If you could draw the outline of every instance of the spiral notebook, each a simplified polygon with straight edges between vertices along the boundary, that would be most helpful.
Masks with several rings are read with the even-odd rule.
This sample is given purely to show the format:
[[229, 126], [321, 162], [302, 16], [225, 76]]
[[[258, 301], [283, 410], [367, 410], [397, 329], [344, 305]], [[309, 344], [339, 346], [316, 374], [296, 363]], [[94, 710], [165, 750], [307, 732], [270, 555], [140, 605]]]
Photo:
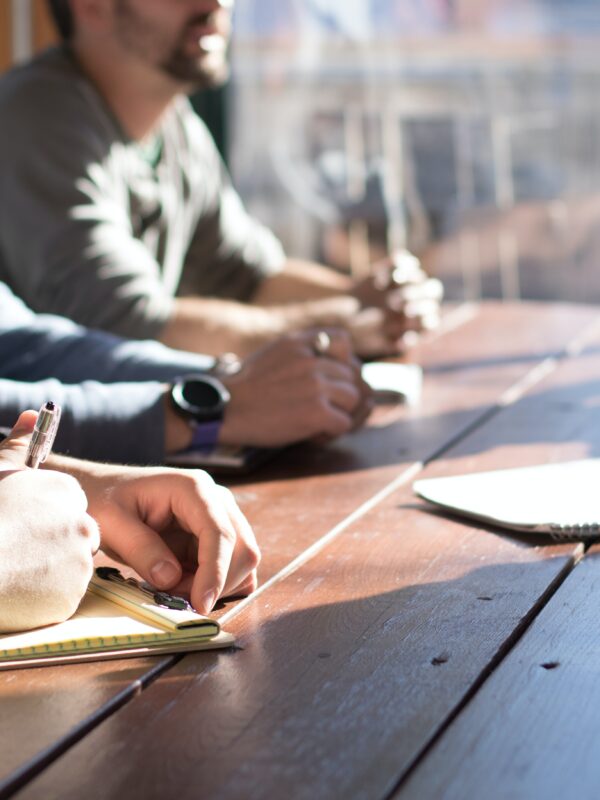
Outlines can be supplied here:
[[75, 662], [181, 652], [228, 647], [234, 643], [233, 637], [220, 629], [218, 622], [196, 613], [184, 599], [156, 591], [132, 579], [123, 578], [118, 570], [109, 568], [98, 568], [76, 613], [68, 621], [21, 633], [0, 635], [0, 669], [30, 666], [54, 665]]
[[454, 513], [525, 533], [546, 534], [557, 540], [592, 540], [600, 538], [600, 458], [577, 461], [415, 481], [413, 487], [416, 494], [431, 503]]

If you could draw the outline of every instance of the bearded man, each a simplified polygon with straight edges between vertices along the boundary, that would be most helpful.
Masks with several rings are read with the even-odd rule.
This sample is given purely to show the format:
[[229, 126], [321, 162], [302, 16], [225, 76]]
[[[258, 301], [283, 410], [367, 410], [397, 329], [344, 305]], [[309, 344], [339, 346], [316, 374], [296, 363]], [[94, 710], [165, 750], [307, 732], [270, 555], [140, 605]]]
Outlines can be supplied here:
[[153, 338], [175, 348], [218, 355], [229, 350], [245, 355], [276, 336], [306, 328], [337, 325], [349, 329], [359, 355], [397, 353], [405, 333], [436, 325], [442, 287], [415, 265], [399, 276], [390, 264], [382, 266], [373, 277], [357, 282], [322, 265], [287, 258], [276, 236], [247, 214], [218, 155], [213, 139], [192, 109], [186, 95], [190, 90], [219, 84], [227, 74], [227, 46], [231, 28], [232, 0], [49, 0], [64, 42], [9, 73], [0, 81], [0, 278], [35, 311], [64, 315], [84, 325], [135, 339]]

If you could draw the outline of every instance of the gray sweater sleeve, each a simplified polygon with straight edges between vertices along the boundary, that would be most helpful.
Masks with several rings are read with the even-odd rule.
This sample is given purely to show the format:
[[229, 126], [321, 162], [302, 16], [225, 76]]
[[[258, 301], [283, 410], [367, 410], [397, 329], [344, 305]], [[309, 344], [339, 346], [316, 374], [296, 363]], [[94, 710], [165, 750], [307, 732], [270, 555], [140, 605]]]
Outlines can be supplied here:
[[164, 459], [164, 418], [162, 402], [162, 384], [186, 373], [204, 371], [214, 363], [212, 358], [171, 350], [155, 342], [130, 342], [100, 331], [90, 331], [62, 318], [48, 315], [34, 315], [0, 283], [0, 426], [11, 426], [24, 408], [37, 408], [50, 397], [63, 406], [63, 415], [56, 447], [57, 451], [91, 459], [137, 463], [161, 463]]

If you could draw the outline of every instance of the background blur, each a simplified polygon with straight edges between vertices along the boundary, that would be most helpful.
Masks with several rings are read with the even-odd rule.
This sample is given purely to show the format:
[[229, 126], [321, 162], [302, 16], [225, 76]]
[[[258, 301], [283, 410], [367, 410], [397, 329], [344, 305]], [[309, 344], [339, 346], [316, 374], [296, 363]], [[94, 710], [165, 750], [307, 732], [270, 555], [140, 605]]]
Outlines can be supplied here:
[[[226, 94], [198, 100], [225, 151], [238, 188], [253, 213], [274, 228], [292, 254], [321, 258], [360, 274], [389, 247], [407, 246], [419, 254], [429, 270], [444, 280], [450, 298], [506, 297], [600, 301], [600, 0], [237, 0], [231, 78]], [[0, 0], [0, 62], [3, 68], [49, 42], [53, 35], [44, 13], [44, 0]]]

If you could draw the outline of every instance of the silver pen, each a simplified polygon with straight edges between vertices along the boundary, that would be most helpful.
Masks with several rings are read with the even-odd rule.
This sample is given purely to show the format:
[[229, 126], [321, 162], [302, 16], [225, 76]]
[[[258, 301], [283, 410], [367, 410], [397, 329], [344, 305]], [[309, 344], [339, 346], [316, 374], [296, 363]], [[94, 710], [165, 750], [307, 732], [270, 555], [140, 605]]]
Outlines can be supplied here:
[[47, 401], [40, 409], [28, 449], [26, 457], [26, 466], [36, 469], [42, 463], [46, 460], [51, 451], [57, 432], [61, 414], [61, 407], [51, 401]]

